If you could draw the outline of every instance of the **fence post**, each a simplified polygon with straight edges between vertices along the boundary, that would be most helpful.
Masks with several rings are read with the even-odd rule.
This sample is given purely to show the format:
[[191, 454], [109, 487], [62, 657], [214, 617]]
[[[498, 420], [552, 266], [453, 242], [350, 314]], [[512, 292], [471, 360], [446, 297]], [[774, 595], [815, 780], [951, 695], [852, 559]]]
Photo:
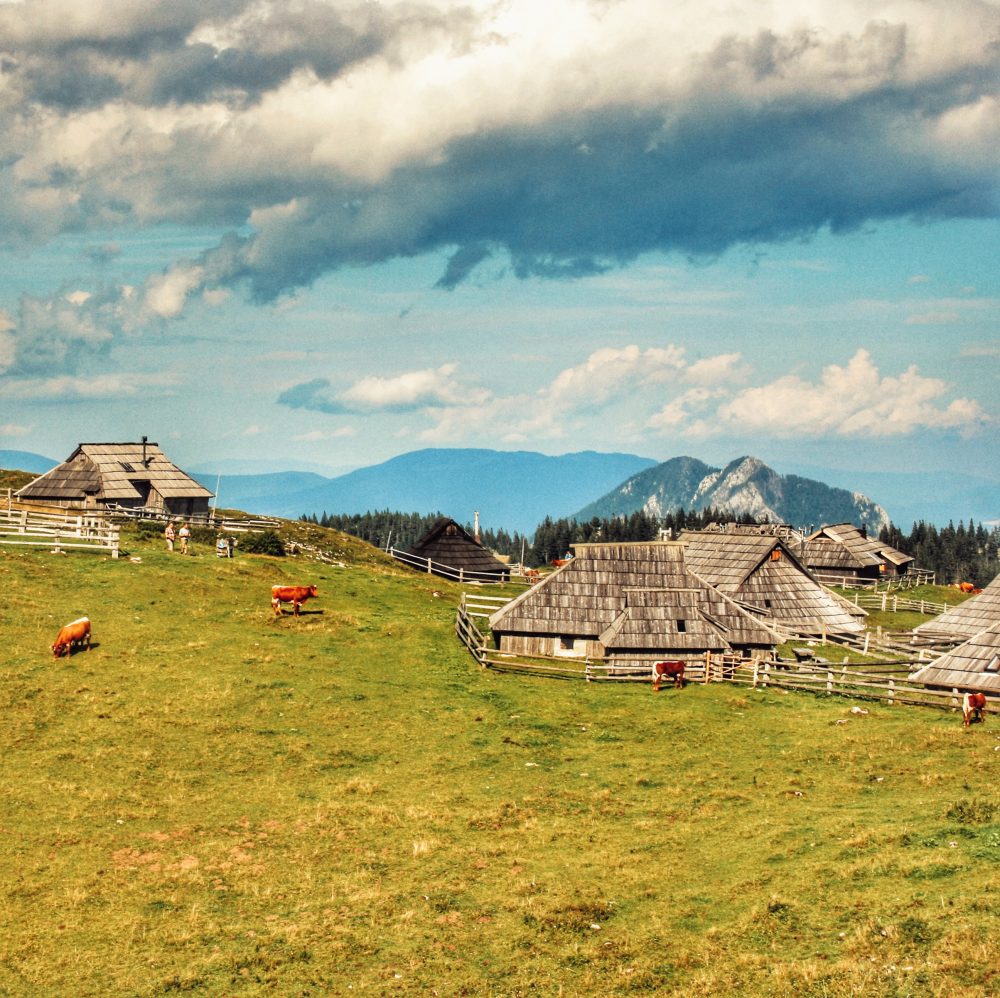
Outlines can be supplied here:
[[[887, 608], [887, 604], [888, 588], [884, 594], [883, 592], [882, 599], [881, 608], [882, 612], [885, 612]], [[876, 592], [877, 590], [877, 583], [876, 585]]]
[[710, 680], [710, 676], [712, 656], [710, 651], [706, 651], [705, 656], [706, 659], [705, 664], [705, 670], [703, 682], [704, 686], [708, 684]]
[[430, 557], [428, 557], [427, 560], [427, 572], [428, 574], [432, 574], [432, 561]]
[[770, 661], [764, 661], [764, 674], [763, 685], [766, 689], [769, 685], [770, 677]]
[[832, 694], [833, 690], [833, 677], [834, 675], [832, 671], [827, 671], [827, 692]]
[[957, 688], [952, 688], [952, 697], [950, 703], [951, 707], [956, 708], [959, 706], [959, 692]]
[[863, 654], [867, 655], [868, 653], [871, 636], [870, 631], [866, 630], [863, 650]]
[[894, 704], [894, 680], [891, 676], [888, 681], [888, 703], [890, 706]]

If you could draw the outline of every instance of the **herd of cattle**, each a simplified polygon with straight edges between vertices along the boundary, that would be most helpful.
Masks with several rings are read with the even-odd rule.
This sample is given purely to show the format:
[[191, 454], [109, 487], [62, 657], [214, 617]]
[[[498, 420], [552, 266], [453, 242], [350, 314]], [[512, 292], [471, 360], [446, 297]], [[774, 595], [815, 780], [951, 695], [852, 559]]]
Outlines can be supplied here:
[[[82, 617], [61, 627], [51, 648], [55, 657], [69, 656], [77, 649], [89, 650], [91, 643], [91, 623], [88, 617]], [[271, 591], [271, 604], [276, 616], [283, 616], [282, 604], [292, 604], [294, 616], [299, 616], [301, 605], [311, 598], [319, 598], [316, 585], [298, 586], [284, 586], [274, 585]], [[685, 664], [682, 660], [654, 662], [652, 668], [652, 683], [654, 692], [658, 692], [662, 681], [672, 681], [673, 688], [684, 689]], [[982, 722], [987, 699], [983, 693], [965, 693], [962, 704], [963, 725], [967, 726], [976, 721]]]

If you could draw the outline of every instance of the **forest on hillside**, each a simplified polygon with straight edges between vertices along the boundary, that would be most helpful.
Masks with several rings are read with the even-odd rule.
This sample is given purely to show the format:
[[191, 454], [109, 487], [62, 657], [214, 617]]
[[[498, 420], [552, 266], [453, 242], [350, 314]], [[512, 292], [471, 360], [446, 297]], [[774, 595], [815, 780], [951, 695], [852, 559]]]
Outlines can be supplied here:
[[[736, 517], [716, 508], [694, 513], [679, 509], [660, 518], [639, 511], [626, 517], [594, 518], [579, 522], [571, 518], [545, 519], [530, 536], [503, 530], [481, 530], [482, 545], [496, 553], [531, 566], [545, 565], [564, 556], [573, 543], [653, 540], [661, 536], [674, 537], [685, 529], [700, 530], [714, 522], [757, 523], [751, 516]], [[967, 526], [962, 522], [941, 528], [922, 522], [916, 523], [908, 534], [893, 525], [880, 531], [880, 540], [915, 558], [917, 566], [934, 572], [940, 584], [968, 581], [983, 587], [1000, 573], [1000, 527], [988, 527], [970, 521]], [[391, 546], [402, 551], [413, 546], [443, 514], [408, 513], [386, 510], [357, 514], [302, 516], [303, 520], [348, 533], [384, 550]], [[471, 534], [472, 524], [463, 525]]]

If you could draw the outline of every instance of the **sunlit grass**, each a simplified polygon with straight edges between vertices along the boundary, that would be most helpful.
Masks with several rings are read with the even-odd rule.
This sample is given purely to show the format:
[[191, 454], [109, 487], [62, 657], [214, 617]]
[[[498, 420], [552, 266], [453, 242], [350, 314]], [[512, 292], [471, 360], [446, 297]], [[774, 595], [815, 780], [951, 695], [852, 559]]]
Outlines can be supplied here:
[[[453, 615], [461, 590], [433, 577], [412, 574], [358, 542], [310, 528], [344, 566], [301, 559], [169, 557], [157, 542], [128, 539], [137, 561], [0, 552], [0, 581], [13, 597], [0, 604], [4, 638], [0, 874], [0, 995], [349, 994], [983, 995], [996, 985], [999, 728], [990, 721], [966, 731], [950, 713], [866, 704], [867, 716], [851, 715], [849, 700], [712, 685], [651, 694], [648, 688], [545, 681], [482, 671], [453, 637]], [[273, 617], [268, 592], [273, 582], [315, 582], [321, 595], [299, 619]], [[94, 649], [57, 662], [48, 650], [58, 626], [83, 612], [94, 620]]]

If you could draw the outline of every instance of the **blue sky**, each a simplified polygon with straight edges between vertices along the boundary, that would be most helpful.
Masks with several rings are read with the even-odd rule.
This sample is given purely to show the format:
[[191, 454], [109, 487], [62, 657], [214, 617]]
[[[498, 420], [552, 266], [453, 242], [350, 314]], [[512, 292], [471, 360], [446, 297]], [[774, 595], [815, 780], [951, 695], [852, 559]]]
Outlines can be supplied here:
[[663, 460], [686, 453], [716, 464], [750, 453], [785, 471], [800, 466], [889, 471], [948, 470], [1000, 480], [1000, 253], [1000, 6], [980, 0], [933, 2], [665, 4], [636, 0], [452, 3], [93, 0], [0, 0], [0, 447], [63, 457], [81, 440], [154, 438], [183, 466], [237, 460], [344, 470], [426, 446], [625, 451]]

